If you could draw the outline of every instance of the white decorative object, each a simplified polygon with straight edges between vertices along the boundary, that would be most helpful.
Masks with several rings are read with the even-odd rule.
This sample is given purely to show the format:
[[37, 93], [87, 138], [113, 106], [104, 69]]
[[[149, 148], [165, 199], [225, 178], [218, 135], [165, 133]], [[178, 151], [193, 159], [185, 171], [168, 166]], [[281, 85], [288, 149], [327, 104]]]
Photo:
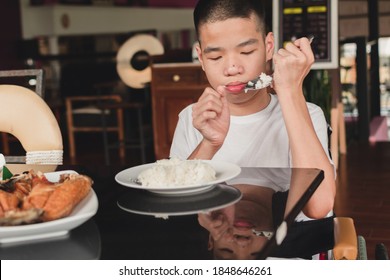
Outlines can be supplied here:
[[132, 37], [125, 42], [120, 48], [118, 52], [116, 57], [117, 65], [117, 72], [123, 82], [130, 87], [135, 88], [144, 88], [146, 83], [149, 83], [151, 80], [151, 67], [149, 66], [142, 70], [137, 70], [131, 65], [131, 61], [134, 55], [140, 52], [144, 51], [150, 56], [156, 55], [160, 55], [164, 53], [164, 48], [160, 41], [155, 37], [151, 35], [145, 34], [140, 34]]
[[4, 155], [0, 153], [0, 169], [2, 169], [2, 168], [6, 163]]
[[26, 164], [46, 164], [61, 165], [63, 162], [63, 150], [51, 150], [47, 151], [31, 151], [26, 153]]

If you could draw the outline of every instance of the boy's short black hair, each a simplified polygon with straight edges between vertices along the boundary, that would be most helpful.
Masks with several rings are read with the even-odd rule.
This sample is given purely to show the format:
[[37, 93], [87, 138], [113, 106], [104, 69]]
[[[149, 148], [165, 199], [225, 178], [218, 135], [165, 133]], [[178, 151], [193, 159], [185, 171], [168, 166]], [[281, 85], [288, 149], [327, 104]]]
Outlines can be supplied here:
[[199, 0], [194, 10], [193, 15], [194, 22], [196, 33], [199, 39], [199, 26], [205, 23], [209, 23], [226, 20], [230, 18], [249, 18], [254, 12], [257, 17], [259, 21], [260, 32], [265, 33], [267, 30], [265, 15], [265, 11], [266, 7], [265, 0]]

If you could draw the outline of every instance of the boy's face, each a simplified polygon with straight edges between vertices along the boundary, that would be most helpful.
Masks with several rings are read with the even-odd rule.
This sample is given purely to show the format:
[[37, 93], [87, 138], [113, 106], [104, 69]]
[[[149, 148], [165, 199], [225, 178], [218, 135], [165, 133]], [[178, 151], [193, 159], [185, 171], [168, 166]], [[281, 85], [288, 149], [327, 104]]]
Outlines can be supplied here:
[[209, 237], [209, 250], [213, 250], [214, 257], [217, 259], [238, 259], [247, 260], [256, 259], [256, 258], [269, 240], [264, 237], [257, 237], [253, 235], [251, 231], [244, 234], [236, 229], [231, 233], [237, 236], [233, 240], [229, 237], [223, 236], [218, 240], [213, 240], [212, 237]]
[[[222, 212], [225, 215], [234, 215], [234, 217], [230, 217], [231, 225], [228, 231], [219, 238], [216, 241], [211, 234], [209, 237], [209, 250], [213, 250], [214, 258], [221, 259], [255, 259], [268, 241], [268, 238], [255, 236], [252, 231], [253, 228], [260, 230], [272, 230], [273, 228], [272, 214], [266, 204], [252, 197], [253, 192], [252, 191], [254, 189], [264, 188], [266, 191], [270, 189], [264, 187], [241, 184], [235, 185], [235, 187], [239, 189], [244, 193], [242, 199], [233, 205], [233, 210], [230, 206], [221, 210], [218, 210], [212, 213], [218, 215]], [[246, 191], [249, 187], [251, 191]]]
[[227, 97], [230, 103], [240, 103], [250, 98], [251, 93], [245, 93], [244, 88], [247, 82], [259, 76], [262, 72], [266, 72], [267, 61], [271, 60], [274, 46], [273, 35], [270, 33], [264, 38], [258, 26], [256, 18], [253, 14], [250, 18], [233, 18], [226, 20], [203, 24], [199, 27], [200, 45], [197, 49], [200, 62], [211, 86], [215, 89], [220, 85], [224, 85], [228, 93]]

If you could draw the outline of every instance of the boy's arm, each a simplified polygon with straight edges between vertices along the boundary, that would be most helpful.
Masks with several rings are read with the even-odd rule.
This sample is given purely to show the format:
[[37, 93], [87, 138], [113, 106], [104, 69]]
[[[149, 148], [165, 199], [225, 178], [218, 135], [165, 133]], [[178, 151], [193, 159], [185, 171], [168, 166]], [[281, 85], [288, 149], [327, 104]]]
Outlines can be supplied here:
[[304, 38], [291, 43], [287, 44], [285, 49], [281, 49], [274, 56], [275, 69], [274, 76], [274, 88], [278, 95], [287, 129], [291, 150], [293, 167], [316, 168], [323, 170], [325, 174], [325, 178], [304, 209], [304, 213], [311, 218], [321, 218], [325, 216], [333, 209], [336, 188], [334, 174], [334, 169], [326, 153], [317, 136], [308, 110], [302, 87], [304, 78], [310, 70], [311, 65], [314, 61], [314, 57], [308, 40]]

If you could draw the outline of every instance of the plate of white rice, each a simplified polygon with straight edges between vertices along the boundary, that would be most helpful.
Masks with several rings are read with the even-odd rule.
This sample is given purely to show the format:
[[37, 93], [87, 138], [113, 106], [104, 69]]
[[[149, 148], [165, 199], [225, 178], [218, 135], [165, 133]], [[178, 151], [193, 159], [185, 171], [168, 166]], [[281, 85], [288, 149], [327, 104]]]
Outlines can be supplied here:
[[131, 188], [142, 189], [163, 194], [179, 194], [203, 191], [213, 187], [216, 184], [222, 183], [235, 177], [240, 174], [241, 168], [235, 164], [227, 162], [208, 160], [181, 160], [176, 158], [157, 160], [156, 162], [137, 166], [126, 169], [120, 172], [115, 176], [115, 180], [120, 184]]

